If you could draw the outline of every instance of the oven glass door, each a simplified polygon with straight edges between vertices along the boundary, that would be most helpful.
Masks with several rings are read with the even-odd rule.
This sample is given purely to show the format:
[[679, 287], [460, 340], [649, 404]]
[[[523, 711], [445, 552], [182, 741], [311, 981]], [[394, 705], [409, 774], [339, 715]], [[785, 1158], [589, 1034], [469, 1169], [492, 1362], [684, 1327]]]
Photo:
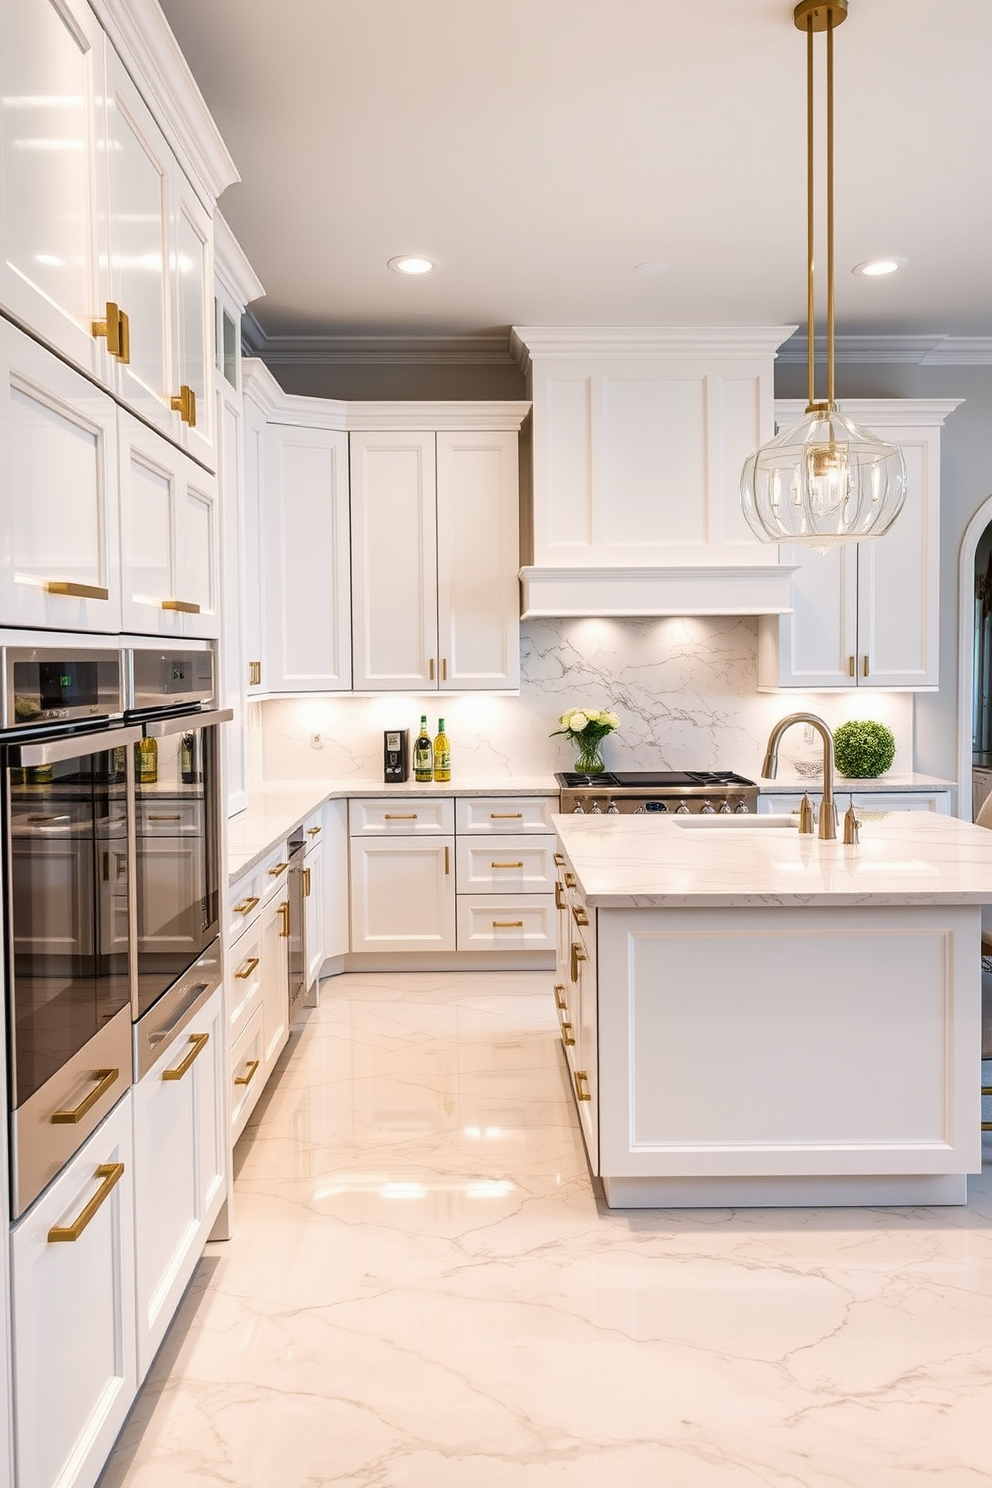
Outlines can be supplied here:
[[137, 1017], [146, 1012], [199, 958], [219, 933], [218, 755], [217, 725], [203, 720], [218, 718], [215, 713], [146, 721], [145, 736], [135, 748], [137, 933]]
[[7, 959], [9, 986], [8, 1024], [13, 1106], [18, 1108], [130, 1002], [129, 863], [126, 754], [139, 731], [125, 729], [4, 748], [2, 757], [7, 868]]

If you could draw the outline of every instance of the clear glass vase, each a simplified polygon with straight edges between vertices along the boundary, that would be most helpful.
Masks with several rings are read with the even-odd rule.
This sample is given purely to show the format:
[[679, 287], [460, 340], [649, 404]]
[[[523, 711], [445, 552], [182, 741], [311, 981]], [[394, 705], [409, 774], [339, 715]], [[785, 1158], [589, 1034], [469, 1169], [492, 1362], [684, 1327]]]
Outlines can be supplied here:
[[578, 752], [575, 763], [575, 769], [576, 773], [593, 775], [603, 773], [606, 769], [602, 753], [602, 738], [588, 739], [577, 738], [575, 741], [578, 747]]

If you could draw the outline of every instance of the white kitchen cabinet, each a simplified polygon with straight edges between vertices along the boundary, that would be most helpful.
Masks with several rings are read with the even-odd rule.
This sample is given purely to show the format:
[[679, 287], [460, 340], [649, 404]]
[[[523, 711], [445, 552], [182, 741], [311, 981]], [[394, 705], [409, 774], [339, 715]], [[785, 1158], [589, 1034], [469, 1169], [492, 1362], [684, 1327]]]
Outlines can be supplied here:
[[117, 633], [122, 626], [118, 505], [117, 409], [110, 397], [6, 321], [0, 320], [0, 455], [4, 476], [0, 492], [0, 513], [5, 540], [0, 545], [0, 625]]
[[0, 8], [0, 200], [0, 305], [84, 370], [101, 379], [107, 375], [106, 341], [93, 337], [92, 322], [102, 317], [106, 295], [98, 249], [101, 224], [106, 214], [106, 180], [103, 153], [96, 148], [105, 133], [104, 35], [86, 0], [23, 0]]
[[230, 1061], [230, 1077], [232, 1090], [231, 1109], [231, 1140], [234, 1144], [241, 1135], [263, 1088], [264, 1033], [262, 1007], [258, 1006], [232, 1046]]
[[121, 413], [120, 469], [123, 566], [123, 622], [125, 631], [162, 636], [216, 638], [220, 627], [219, 539], [216, 477], [129, 414]]
[[136, 1390], [133, 1169], [131, 1093], [125, 1095], [29, 1211], [11, 1228], [11, 1266], [15, 1455], [17, 1488], [92, 1488], [127, 1414]]
[[[852, 802], [856, 808], [869, 812], [874, 811], [885, 812], [898, 810], [929, 811], [949, 816], [951, 798], [949, 789], [923, 789], [908, 791], [851, 791], [840, 778], [835, 783], [834, 795], [838, 813], [843, 813]], [[758, 814], [798, 813], [802, 799], [802, 791], [794, 794], [774, 793], [759, 793]], [[822, 791], [812, 783], [808, 793], [814, 807], [818, 812]]]
[[322, 812], [324, 855], [324, 892], [323, 896], [324, 948], [326, 959], [335, 959], [347, 954], [350, 948], [348, 804], [345, 799], [333, 799], [325, 802]]
[[265, 518], [266, 629], [266, 692], [341, 691], [351, 687], [351, 609], [349, 555], [348, 436], [339, 431], [270, 424], [266, 432]]
[[446, 952], [455, 950], [454, 838], [418, 837], [412, 835], [384, 838], [351, 836], [351, 951], [408, 952]]
[[[242, 496], [243, 529], [240, 558], [244, 598], [243, 621], [244, 629], [242, 675], [246, 699], [268, 691], [267, 643], [268, 615], [266, 588], [264, 509], [267, 423], [265, 411], [251, 395], [251, 378], [247, 378], [243, 401], [244, 433], [244, 482]], [[260, 363], [249, 364], [254, 379], [269, 376]]]
[[[939, 476], [939, 431], [945, 417], [958, 405], [951, 401], [895, 400], [844, 400], [842, 410], [886, 440], [903, 447], [909, 482], [905, 506], [889, 531], [880, 539], [838, 545], [823, 555], [794, 545], [781, 548], [783, 561], [799, 565], [793, 575], [793, 613], [759, 617], [758, 686], [762, 691], [793, 687], [809, 690], [873, 687], [921, 690], [937, 688], [938, 680]], [[790, 402], [775, 405], [781, 426], [798, 418], [802, 405]]]
[[574, 876], [565, 867], [563, 854], [556, 855], [558, 870], [554, 902], [557, 913], [557, 947], [554, 995], [569, 1078], [592, 1173], [598, 1173], [599, 1109], [597, 972], [594, 912], [587, 909], [578, 890]]
[[288, 953], [290, 926], [289, 917], [289, 901], [285, 894], [285, 879], [281, 877], [279, 890], [263, 909], [259, 917], [259, 934], [261, 961], [261, 998], [263, 1029], [263, 1059], [262, 1084], [268, 1079], [289, 1036], [289, 980]]
[[139, 1382], [145, 1376], [196, 1265], [226, 1193], [225, 1057], [222, 1000], [217, 990], [133, 1089], [137, 1374]]
[[517, 434], [505, 428], [475, 430], [362, 430], [351, 434], [352, 575], [355, 688], [373, 690], [503, 690], [519, 686], [517, 483]]
[[231, 1045], [230, 1076], [232, 1083], [232, 1140], [237, 1140], [288, 1038], [289, 1021], [288, 945], [289, 913], [287, 889], [288, 854], [286, 841], [279, 842], [257, 866], [231, 885], [228, 915], [228, 1037]]
[[[325, 849], [320, 835], [310, 837], [310, 845], [304, 856], [303, 865], [303, 910], [305, 918], [305, 941], [307, 956], [307, 965], [305, 969], [305, 986], [308, 992], [317, 981], [325, 958], [324, 910], [325, 896]], [[322, 833], [322, 823], [310, 827], [309, 831]]]

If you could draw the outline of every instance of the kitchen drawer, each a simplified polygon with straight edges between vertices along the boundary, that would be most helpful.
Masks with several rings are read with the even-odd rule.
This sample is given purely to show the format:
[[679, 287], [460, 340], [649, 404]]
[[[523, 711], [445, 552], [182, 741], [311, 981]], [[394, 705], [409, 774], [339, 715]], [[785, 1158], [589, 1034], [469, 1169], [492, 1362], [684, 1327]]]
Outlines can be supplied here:
[[349, 828], [351, 836], [372, 836], [452, 835], [454, 831], [454, 801], [450, 798], [388, 798], [352, 799], [349, 803]]
[[229, 897], [228, 932], [231, 943], [244, 933], [254, 921], [261, 910], [285, 883], [285, 876], [288, 866], [287, 844], [284, 840], [271, 850], [263, 862], [237, 880], [231, 887]]
[[236, 1142], [242, 1132], [263, 1088], [262, 1068], [264, 1052], [263, 1010], [259, 1004], [254, 1010], [232, 1047], [230, 1061], [230, 1076], [232, 1083], [231, 1122], [231, 1141]]
[[136, 814], [136, 829], [138, 837], [161, 836], [167, 837], [186, 836], [204, 837], [204, 803], [202, 797], [188, 800], [164, 799], [160, 801], [138, 799]]
[[321, 841], [323, 834], [323, 805], [307, 817], [302, 826], [301, 831], [308, 852]]
[[554, 895], [473, 895], [459, 894], [456, 901], [456, 943], [458, 951], [554, 951], [556, 946]]
[[229, 999], [231, 1035], [236, 1039], [261, 995], [262, 927], [256, 919], [232, 948], [231, 965], [229, 976]]
[[457, 833], [462, 834], [490, 833], [497, 834], [522, 833], [553, 833], [552, 815], [559, 810], [558, 797], [508, 797], [465, 797], [457, 799], [456, 808]]
[[526, 837], [480, 834], [456, 839], [457, 890], [461, 893], [534, 893], [547, 894], [553, 891], [555, 871], [552, 859], [556, 839], [552, 837]]

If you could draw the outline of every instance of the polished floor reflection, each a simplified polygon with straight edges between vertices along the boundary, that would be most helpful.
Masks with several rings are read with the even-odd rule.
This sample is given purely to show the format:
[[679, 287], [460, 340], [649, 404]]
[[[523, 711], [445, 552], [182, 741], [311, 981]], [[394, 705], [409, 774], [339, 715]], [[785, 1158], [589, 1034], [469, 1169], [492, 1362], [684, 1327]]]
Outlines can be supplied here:
[[702, 1488], [914, 1488], [933, 1479], [944, 1488], [988, 1488], [992, 1481], [992, 1180], [986, 1167], [967, 1208], [892, 1210], [606, 1211], [592, 1191], [561, 1059], [547, 974], [349, 975], [324, 983], [321, 1005], [292, 1044], [238, 1151], [236, 1239], [210, 1248], [102, 1480], [102, 1488]]

